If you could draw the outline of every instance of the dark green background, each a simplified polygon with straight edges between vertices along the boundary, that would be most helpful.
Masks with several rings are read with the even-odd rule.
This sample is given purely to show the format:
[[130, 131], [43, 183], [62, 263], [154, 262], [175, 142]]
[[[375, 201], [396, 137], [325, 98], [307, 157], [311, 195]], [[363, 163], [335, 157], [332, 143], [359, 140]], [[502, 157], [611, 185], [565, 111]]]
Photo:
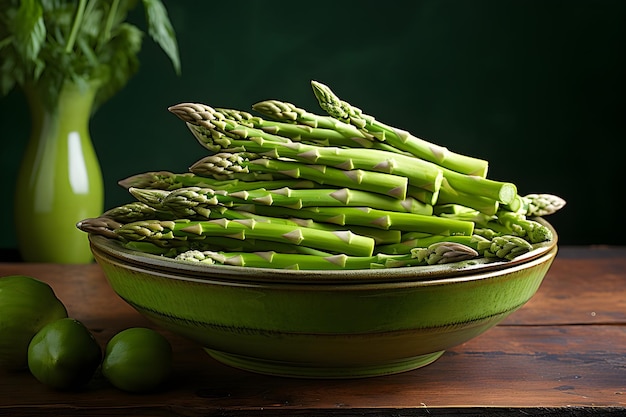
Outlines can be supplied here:
[[[565, 209], [549, 218], [558, 230], [562, 244], [624, 244], [623, 204], [625, 175], [623, 145], [625, 137], [624, 101], [626, 2], [601, 0], [539, 1], [471, 0], [371, 1], [165, 1], [179, 39], [183, 68], [182, 76], [177, 78], [164, 54], [147, 38], [141, 53], [141, 69], [122, 92], [104, 105], [92, 119], [91, 132], [105, 175], [107, 208], [133, 200], [116, 183], [129, 175], [152, 170], [182, 171], [206, 153], [180, 121], [166, 110], [169, 105], [190, 101], [248, 110], [253, 102], [277, 98], [321, 114], [308, 83], [313, 79], [326, 83], [342, 98], [382, 121], [454, 150], [490, 161], [490, 178], [515, 182], [521, 194], [540, 192], [557, 194], [569, 201]], [[0, 248], [15, 247], [11, 205], [16, 173], [29, 131], [27, 107], [18, 91], [0, 100], [1, 174], [4, 179], [3, 203], [0, 207]], [[132, 17], [143, 28], [141, 12]]]

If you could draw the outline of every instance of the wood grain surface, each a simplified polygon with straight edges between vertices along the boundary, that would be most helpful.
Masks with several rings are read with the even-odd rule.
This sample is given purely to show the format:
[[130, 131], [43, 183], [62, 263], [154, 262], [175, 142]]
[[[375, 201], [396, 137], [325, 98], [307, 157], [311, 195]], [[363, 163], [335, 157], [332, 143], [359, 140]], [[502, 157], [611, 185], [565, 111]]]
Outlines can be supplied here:
[[[162, 330], [174, 347], [174, 372], [168, 384], [159, 392], [141, 395], [125, 393], [113, 388], [100, 374], [81, 392], [59, 392], [42, 385], [27, 372], [0, 372], [0, 415], [22, 416], [47, 414], [61, 416], [91, 415], [96, 416], [129, 415], [164, 416], [313, 416], [326, 415], [349, 416], [465, 416], [626, 415], [626, 248], [562, 248], [536, 296], [501, 324], [472, 340], [448, 351], [437, 362], [420, 369], [391, 376], [346, 380], [312, 380], [265, 376], [231, 368], [212, 359], [196, 344]], [[0, 263], [0, 276], [19, 274], [29, 275], [50, 283], [73, 317], [83, 322], [94, 334], [102, 346], [118, 331], [134, 326], [155, 327], [116, 296], [108, 284], [98, 265], [72, 265]]]

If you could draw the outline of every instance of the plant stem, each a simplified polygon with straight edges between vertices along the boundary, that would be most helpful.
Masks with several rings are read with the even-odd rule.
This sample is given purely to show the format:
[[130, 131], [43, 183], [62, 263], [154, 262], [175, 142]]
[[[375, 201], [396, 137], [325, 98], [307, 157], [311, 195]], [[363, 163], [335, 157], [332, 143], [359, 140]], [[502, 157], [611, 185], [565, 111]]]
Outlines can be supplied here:
[[74, 47], [75, 42], [81, 27], [85, 9], [86, 7], [86, 0], [79, 0], [75, 16], [73, 20], [72, 26], [65, 49], [66, 54], [70, 54]]
[[119, 4], [119, 0], [113, 0], [107, 16], [106, 22], [103, 35], [99, 38], [99, 42], [98, 49], [104, 44], [110, 40], [111, 36], [111, 28], [112, 28]]
[[351, 255], [362, 256], [371, 256], [375, 245], [374, 239], [355, 234], [348, 230], [336, 231], [324, 230], [285, 224], [260, 222], [253, 219], [231, 220], [223, 219], [203, 221], [192, 221], [182, 219], [174, 221], [161, 221], [155, 220], [141, 221], [125, 224], [113, 231], [120, 237], [127, 240], [146, 240], [152, 242], [162, 240], [202, 240], [217, 236], [243, 240], [249, 238], [299, 245]]

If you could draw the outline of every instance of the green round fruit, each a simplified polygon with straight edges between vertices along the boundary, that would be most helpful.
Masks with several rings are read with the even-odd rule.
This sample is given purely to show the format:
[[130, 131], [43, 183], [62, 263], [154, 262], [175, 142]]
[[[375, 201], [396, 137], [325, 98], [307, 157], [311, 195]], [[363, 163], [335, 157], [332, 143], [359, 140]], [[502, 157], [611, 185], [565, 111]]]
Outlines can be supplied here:
[[104, 359], [102, 365], [102, 373], [116, 388], [130, 392], [145, 392], [153, 390], [163, 383], [171, 373], [172, 361], [172, 350], [169, 341], [159, 333], [151, 329], [137, 327], [124, 330], [113, 336], [106, 346]]
[[18, 275], [0, 277], [0, 368], [11, 370], [27, 368], [27, 352], [29, 343], [35, 334], [48, 323], [67, 317], [67, 310], [48, 284], [28, 276]]
[[36, 379], [45, 384], [57, 389], [71, 389], [78, 388], [86, 384], [92, 378], [102, 359], [102, 350], [90, 331], [80, 322], [71, 318], [64, 318], [48, 324], [41, 329], [33, 338], [28, 349], [28, 365], [31, 372]]

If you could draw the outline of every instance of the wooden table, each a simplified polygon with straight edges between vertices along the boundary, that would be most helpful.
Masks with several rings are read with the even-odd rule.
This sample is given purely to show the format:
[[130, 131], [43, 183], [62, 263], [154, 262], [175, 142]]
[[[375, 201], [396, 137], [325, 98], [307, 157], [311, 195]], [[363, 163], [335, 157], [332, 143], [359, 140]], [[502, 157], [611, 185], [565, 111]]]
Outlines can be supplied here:
[[[136, 395], [120, 392], [98, 375], [82, 392], [56, 392], [39, 383], [28, 372], [0, 374], [0, 415], [107, 416], [111, 415], [190, 416], [327, 416], [469, 416], [626, 415], [626, 248], [565, 247], [561, 249], [543, 284], [534, 298], [504, 322], [480, 336], [447, 352], [435, 363], [420, 369], [396, 375], [354, 380], [309, 380], [264, 376], [231, 368], [214, 361], [195, 344], [164, 331], [174, 347], [174, 374], [166, 387], [158, 393]], [[115, 333], [130, 326], [154, 326], [114, 295], [98, 265], [67, 266], [46, 264], [0, 263], [0, 275], [25, 274], [49, 282], [72, 316], [88, 326], [102, 345]]]

